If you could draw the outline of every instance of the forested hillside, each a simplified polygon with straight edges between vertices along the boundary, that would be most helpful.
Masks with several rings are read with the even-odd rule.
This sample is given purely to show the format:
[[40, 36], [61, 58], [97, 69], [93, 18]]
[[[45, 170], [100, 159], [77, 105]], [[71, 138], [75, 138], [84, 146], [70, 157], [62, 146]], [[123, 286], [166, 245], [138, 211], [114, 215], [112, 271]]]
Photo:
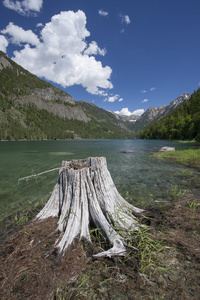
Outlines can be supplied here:
[[76, 101], [68, 94], [63, 91], [58, 89], [22, 68], [7, 57], [4, 53], [0, 51], [0, 140], [20, 140], [51, 139], [96, 138], [126, 138], [133, 137], [133, 132], [127, 128], [126, 123], [118, 120], [118, 118], [109, 112], [99, 108], [93, 104], [82, 101], [80, 102]]
[[196, 139], [200, 140], [200, 88], [194, 92], [189, 100], [185, 101], [178, 107], [165, 117], [158, 121], [150, 125], [140, 132], [140, 138], [151, 139]]

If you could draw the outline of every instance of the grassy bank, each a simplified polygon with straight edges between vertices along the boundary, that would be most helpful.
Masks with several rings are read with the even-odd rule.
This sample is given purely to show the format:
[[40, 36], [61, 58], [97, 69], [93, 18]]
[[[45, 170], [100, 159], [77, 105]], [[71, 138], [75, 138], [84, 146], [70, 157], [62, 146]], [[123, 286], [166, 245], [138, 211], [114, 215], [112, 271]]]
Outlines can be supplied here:
[[155, 156], [161, 159], [175, 160], [177, 162], [184, 165], [193, 167], [200, 168], [200, 148], [198, 149], [193, 149], [181, 150], [166, 152], [160, 152], [154, 153], [154, 157]]

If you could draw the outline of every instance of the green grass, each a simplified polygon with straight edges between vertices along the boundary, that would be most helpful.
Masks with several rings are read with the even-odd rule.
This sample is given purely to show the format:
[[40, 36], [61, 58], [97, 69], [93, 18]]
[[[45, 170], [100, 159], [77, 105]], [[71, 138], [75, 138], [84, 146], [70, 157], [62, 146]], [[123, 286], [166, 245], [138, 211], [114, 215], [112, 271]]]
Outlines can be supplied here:
[[195, 212], [198, 207], [199, 205], [200, 207], [200, 204], [195, 202], [196, 201], [191, 201], [193, 202], [188, 202], [188, 206], [190, 209], [192, 213], [192, 220], [194, 220], [194, 216]]
[[194, 140], [177, 140], [177, 142], [185, 144], [190, 144], [188, 143], [193, 144], [194, 144], [198, 146], [200, 146], [200, 142], [193, 139]]
[[[85, 253], [88, 259], [84, 272], [80, 273], [71, 283], [58, 286], [56, 294], [56, 299], [60, 300], [69, 299], [110, 299], [109, 293], [114, 290], [116, 290], [115, 297], [117, 294], [121, 298], [122, 293], [119, 291], [121, 284], [126, 282], [128, 287], [134, 286], [137, 276], [143, 276], [147, 280], [157, 272], [160, 274], [160, 270], [167, 272], [167, 268], [162, 267], [162, 260], [159, 259], [158, 253], [164, 254], [166, 250], [165, 243], [159, 240], [155, 237], [153, 235], [150, 228], [144, 225], [139, 231], [129, 232], [129, 238], [126, 257], [122, 257], [94, 259], [91, 257], [92, 251], [90, 247], [87, 247], [87, 243], [84, 242], [82, 246]], [[111, 247], [111, 245], [106, 245], [105, 239], [102, 235], [99, 230], [95, 228], [90, 231], [94, 251], [94, 249], [99, 251], [106, 250], [105, 247]], [[124, 235], [124, 238], [127, 238], [127, 232], [121, 230], [120, 234]], [[130, 246], [138, 247], [138, 251], [133, 250]]]
[[171, 186], [168, 190], [169, 197], [170, 195], [174, 200], [183, 198], [187, 192], [188, 194], [189, 192], [189, 191], [185, 189], [181, 189], [178, 185], [174, 184], [176, 185]]
[[172, 152], [160, 152], [153, 154], [157, 157], [161, 159], [169, 159], [169, 160], [173, 159], [177, 162], [188, 166], [199, 166], [200, 164], [200, 149], [188, 149], [186, 150], [179, 150]]

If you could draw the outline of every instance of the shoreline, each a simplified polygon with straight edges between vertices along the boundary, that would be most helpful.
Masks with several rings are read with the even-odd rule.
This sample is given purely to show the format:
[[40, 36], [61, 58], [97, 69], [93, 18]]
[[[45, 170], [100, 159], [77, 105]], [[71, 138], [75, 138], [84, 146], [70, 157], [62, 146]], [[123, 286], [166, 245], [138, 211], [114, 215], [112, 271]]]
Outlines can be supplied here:
[[200, 237], [200, 197], [188, 193], [182, 194], [175, 190], [174, 196], [169, 196], [166, 203], [159, 208], [152, 207], [146, 207], [145, 218], [141, 219], [141, 223], [147, 226], [148, 230], [144, 230], [136, 233], [133, 246], [137, 247], [139, 251], [130, 250], [125, 258], [107, 258], [95, 259], [91, 256], [106, 247], [105, 241], [101, 240], [100, 236], [92, 235], [93, 246], [86, 243], [77, 243], [71, 246], [63, 258], [57, 257], [54, 251], [54, 245], [57, 234], [51, 235], [52, 229], [56, 227], [57, 219], [49, 219], [40, 223], [33, 223], [32, 219], [43, 206], [43, 203], [34, 210], [30, 210], [30, 220], [26, 223], [26, 217], [16, 220], [24, 224], [10, 228], [12, 229], [2, 241], [0, 251], [0, 281], [1, 287], [0, 294], [2, 299], [61, 299], [131, 299], [139, 299], [143, 297], [147, 299], [171, 299], [177, 300], [182, 299], [198, 299], [200, 291], [200, 249], [199, 245]]
[[179, 164], [193, 168], [200, 169], [200, 148], [196, 149], [192, 149], [180, 150], [165, 152], [154, 152], [153, 156], [158, 158], [159, 159], [163, 159], [168, 161], [171, 162], [179, 163]]
[[[57, 235], [50, 235], [52, 228], [56, 228], [57, 219], [50, 219], [40, 223], [34, 223], [30, 222], [20, 227], [2, 243], [1, 252], [0, 277], [2, 286], [0, 294], [4, 297], [15, 299], [23, 298], [30, 299], [34, 296], [38, 299], [92, 299], [96, 297], [113, 299], [117, 298], [122, 299], [138, 299], [143, 296], [148, 299], [154, 294], [158, 297], [169, 299], [188, 299], [192, 296], [197, 299], [200, 289], [198, 281], [200, 277], [200, 269], [199, 265], [200, 249], [198, 243], [200, 239], [200, 221], [198, 217], [200, 210], [200, 204], [193, 212], [187, 203], [200, 202], [200, 198], [195, 200], [192, 195], [185, 195], [184, 198], [171, 199], [171, 202], [167, 203], [164, 209], [160, 210], [149, 207], [146, 211], [146, 216], [142, 223], [148, 225], [149, 231], [142, 236], [145, 243], [140, 242], [139, 252], [135, 252], [124, 258], [111, 258], [94, 259], [90, 256], [99, 250], [99, 239], [93, 235], [94, 246], [78, 243], [72, 246], [63, 258], [57, 258], [52, 248]], [[146, 246], [151, 250], [144, 255]]]

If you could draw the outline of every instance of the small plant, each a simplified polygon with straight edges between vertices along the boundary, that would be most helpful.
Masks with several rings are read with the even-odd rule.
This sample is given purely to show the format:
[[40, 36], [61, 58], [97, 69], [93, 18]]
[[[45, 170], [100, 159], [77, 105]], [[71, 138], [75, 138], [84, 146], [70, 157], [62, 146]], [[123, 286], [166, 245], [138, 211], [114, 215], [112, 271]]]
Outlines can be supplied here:
[[91, 280], [89, 276], [87, 274], [83, 274], [83, 276], [82, 276], [78, 286], [77, 285], [76, 296], [79, 296], [85, 293], [83, 292], [87, 290], [89, 286], [88, 282]]
[[183, 170], [182, 175], [182, 176], [186, 177], [190, 177], [193, 176], [194, 172], [190, 170]]
[[135, 246], [139, 249], [138, 253], [140, 266], [140, 270], [142, 273], [151, 272], [151, 270], [156, 270], [159, 266], [158, 267], [157, 253], [162, 251], [165, 249], [164, 248], [158, 240], [154, 239], [152, 234], [150, 233], [150, 229], [146, 226], [140, 228], [140, 229], [137, 233], [133, 232], [133, 237], [135, 240], [134, 246]]
[[92, 239], [94, 238], [95, 240], [95, 243], [99, 246], [97, 247], [103, 248], [103, 244], [105, 247], [106, 242], [106, 239], [102, 233], [101, 234], [100, 228], [95, 228], [90, 230], [90, 234]]
[[192, 214], [192, 218], [194, 221], [194, 215], [196, 210], [199, 205], [200, 207], [200, 203], [197, 203], [194, 201], [190, 202], [188, 202], [188, 205], [191, 210]]
[[179, 186], [177, 185], [175, 185], [171, 187], [168, 191], [171, 196], [175, 199], [178, 199], [183, 198], [188, 191], [184, 189], [184, 190], [179, 188]]
[[17, 215], [17, 213], [14, 217], [14, 221], [17, 226], [19, 226], [23, 225], [27, 223], [29, 219], [29, 216], [27, 212], [25, 215]]

